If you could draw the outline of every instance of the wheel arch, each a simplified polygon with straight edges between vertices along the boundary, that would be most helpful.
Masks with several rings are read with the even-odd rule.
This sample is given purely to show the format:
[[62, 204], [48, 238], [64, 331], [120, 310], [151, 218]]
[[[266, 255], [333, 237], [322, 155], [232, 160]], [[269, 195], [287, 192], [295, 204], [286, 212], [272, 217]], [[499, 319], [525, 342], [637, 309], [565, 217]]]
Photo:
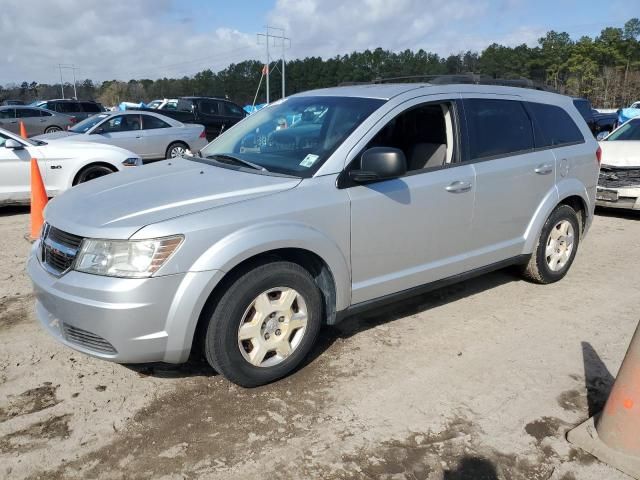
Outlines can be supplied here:
[[77, 184], [77, 180], [82, 171], [83, 171], [90, 167], [97, 166], [104, 166], [114, 170], [114, 173], [121, 169], [114, 163], [104, 160], [91, 160], [84, 163], [76, 168], [72, 175], [70, 175], [70, 182], [69, 187], [75, 186]]
[[547, 194], [541, 202], [525, 232], [525, 245], [523, 251], [524, 254], [529, 254], [533, 252], [540, 232], [551, 212], [559, 205], [563, 204], [571, 206], [578, 212], [581, 222], [582, 234], [586, 233], [592, 218], [593, 210], [586, 187], [581, 182], [576, 179], [566, 179], [555, 186]]
[[263, 251], [240, 261], [230, 268], [208, 293], [207, 298], [197, 317], [197, 321], [187, 334], [191, 337], [188, 341], [192, 351], [200, 351], [201, 343], [209, 318], [219, 299], [230, 285], [243, 274], [255, 267], [269, 261], [283, 260], [298, 264], [310, 273], [319, 289], [322, 295], [325, 324], [334, 324], [336, 320], [336, 288], [335, 277], [328, 264], [316, 253], [308, 249], [296, 247], [283, 247]]

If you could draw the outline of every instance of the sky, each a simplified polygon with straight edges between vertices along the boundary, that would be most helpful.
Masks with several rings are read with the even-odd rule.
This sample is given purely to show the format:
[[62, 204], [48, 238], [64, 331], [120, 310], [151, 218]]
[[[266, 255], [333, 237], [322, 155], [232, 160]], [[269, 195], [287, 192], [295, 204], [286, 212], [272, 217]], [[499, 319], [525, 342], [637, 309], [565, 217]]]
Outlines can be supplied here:
[[[379, 47], [395, 51], [424, 49], [445, 56], [467, 50], [480, 51], [495, 42], [511, 46], [525, 43], [532, 46], [549, 30], [566, 31], [575, 39], [583, 35], [595, 36], [606, 26], [621, 26], [634, 14], [628, 6], [639, 0], [446, 0], [86, 0], [0, 0], [0, 84], [28, 82], [53, 83], [61, 81], [58, 64], [74, 64], [77, 79], [91, 78], [96, 81], [115, 79], [181, 77], [209, 68], [215, 71], [225, 68], [228, 64], [248, 59], [266, 59], [264, 42], [259, 43], [257, 36], [268, 24], [284, 29], [291, 42], [285, 53], [287, 59], [311, 56], [329, 57]], [[272, 61], [280, 58], [280, 44], [272, 46]], [[65, 83], [72, 80], [73, 70], [66, 68], [63, 72]]]

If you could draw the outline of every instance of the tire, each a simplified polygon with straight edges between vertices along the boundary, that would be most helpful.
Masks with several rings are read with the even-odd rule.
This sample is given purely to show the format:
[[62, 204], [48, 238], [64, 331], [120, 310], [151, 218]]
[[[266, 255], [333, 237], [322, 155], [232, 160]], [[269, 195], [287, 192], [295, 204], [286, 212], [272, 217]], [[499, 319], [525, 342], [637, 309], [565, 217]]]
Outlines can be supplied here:
[[179, 157], [189, 148], [185, 143], [181, 142], [175, 142], [170, 144], [166, 151], [165, 159], [169, 159]]
[[75, 179], [73, 183], [74, 186], [115, 172], [116, 170], [112, 167], [102, 164], [93, 164], [85, 167], [77, 174]]
[[[235, 277], [214, 306], [204, 333], [204, 354], [209, 364], [231, 382], [249, 388], [267, 384], [288, 375], [300, 366], [315, 344], [322, 322], [322, 296], [309, 272], [295, 263], [275, 260], [261, 263]], [[290, 308], [277, 303], [291, 304]], [[302, 326], [305, 312], [306, 324]], [[245, 326], [241, 336], [241, 325]]]
[[555, 282], [563, 278], [567, 273], [573, 262], [579, 246], [581, 233], [581, 223], [576, 211], [568, 205], [559, 205], [549, 216], [542, 229], [534, 251], [522, 273], [525, 278], [535, 283], [542, 284], [547, 284]]
[[51, 127], [47, 127], [44, 132], [46, 134], [62, 131], [63, 130], [61, 127], [55, 126], [49, 126]]

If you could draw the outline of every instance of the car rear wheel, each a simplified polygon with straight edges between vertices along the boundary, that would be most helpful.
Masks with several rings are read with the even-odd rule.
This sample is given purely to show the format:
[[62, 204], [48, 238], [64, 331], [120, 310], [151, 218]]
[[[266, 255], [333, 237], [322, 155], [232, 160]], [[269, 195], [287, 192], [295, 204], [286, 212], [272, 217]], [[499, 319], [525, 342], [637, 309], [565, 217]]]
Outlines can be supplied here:
[[44, 133], [49, 134], [47, 133], [52, 133], [62, 131], [62, 128], [57, 126], [50, 126], [45, 129]]
[[574, 209], [567, 205], [559, 205], [549, 216], [542, 229], [534, 252], [524, 270], [524, 277], [536, 283], [546, 284], [555, 282], [563, 278], [567, 273], [575, 257], [579, 245], [581, 229], [578, 215]]
[[167, 149], [165, 158], [168, 159], [175, 158], [183, 156], [188, 148], [188, 146], [181, 142], [175, 142], [170, 145]]
[[115, 172], [116, 170], [112, 167], [105, 165], [99, 164], [95, 164], [83, 168], [77, 175], [73, 183], [75, 185], [82, 183], [104, 176]]
[[236, 277], [222, 295], [210, 316], [204, 339], [204, 353], [211, 366], [233, 383], [246, 387], [253, 387], [272, 382], [289, 374], [301, 364], [313, 347], [321, 326], [322, 304], [320, 292], [309, 272], [297, 264], [284, 261], [271, 261], [257, 266]]

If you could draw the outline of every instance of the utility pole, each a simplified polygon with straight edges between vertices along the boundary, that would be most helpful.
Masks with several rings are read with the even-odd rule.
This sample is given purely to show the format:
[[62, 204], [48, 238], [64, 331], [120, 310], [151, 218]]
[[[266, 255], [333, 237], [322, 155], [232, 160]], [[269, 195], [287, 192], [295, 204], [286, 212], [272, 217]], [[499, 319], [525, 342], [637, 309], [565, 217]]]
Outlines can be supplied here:
[[64, 84], [62, 73], [62, 69], [71, 69], [73, 73], [73, 80], [74, 98], [78, 99], [77, 98], [76, 73], [75, 73], [78, 68], [73, 64], [58, 64], [60, 72], [61, 84], [62, 97], [64, 100], [64, 88], [63, 84]]
[[60, 75], [61, 95], [63, 100], [65, 98], [64, 93], [64, 85], [62, 73], [62, 65], [60, 64], [58, 64], [60, 73]]
[[[267, 60], [266, 67], [266, 90], [267, 88], [266, 100], [268, 105], [270, 98], [270, 85], [269, 81], [271, 56], [270, 58], [270, 41], [274, 40], [274, 46], [276, 46], [276, 41], [280, 41], [282, 49], [282, 67], [281, 71], [282, 79], [282, 99], [286, 96], [285, 60], [285, 50], [288, 44], [290, 48], [290, 39], [285, 36], [285, 30], [281, 28], [265, 25], [266, 33], [262, 34], [257, 34], [259, 45], [261, 39], [265, 38]], [[281, 32], [280, 36], [272, 33], [272, 30], [277, 30]]]

